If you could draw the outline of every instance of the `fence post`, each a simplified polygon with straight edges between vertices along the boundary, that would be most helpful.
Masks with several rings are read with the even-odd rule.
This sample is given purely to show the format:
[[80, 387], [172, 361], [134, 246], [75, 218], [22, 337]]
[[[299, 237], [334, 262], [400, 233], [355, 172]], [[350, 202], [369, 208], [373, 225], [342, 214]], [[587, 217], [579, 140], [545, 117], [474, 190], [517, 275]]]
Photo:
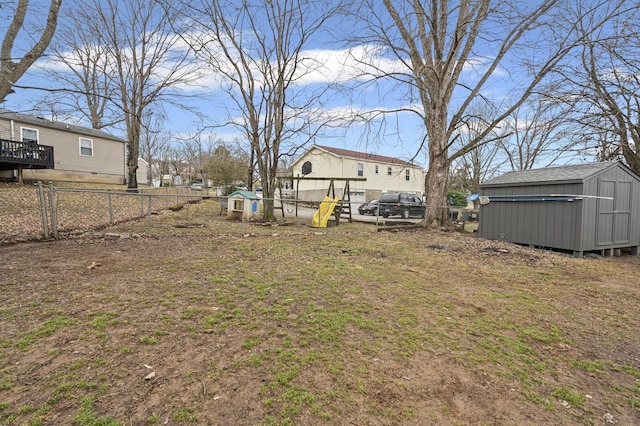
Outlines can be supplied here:
[[49, 232], [47, 216], [46, 211], [46, 206], [44, 196], [43, 186], [41, 181], [38, 181], [37, 184], [38, 192], [38, 196], [40, 204], [41, 221], [43, 230], [44, 238], [49, 240]]
[[152, 197], [151, 193], [149, 193], [148, 198], [148, 202], [147, 221], [147, 225], [150, 230], [151, 224], [151, 220], [152, 202]]
[[165, 191], [165, 197], [163, 197], [163, 203], [162, 208], [165, 209], [169, 208], [170, 206], [169, 188], [167, 187], [166, 186], [164, 193]]
[[113, 225], [113, 216], [112, 197], [112, 192], [109, 188], [108, 193], [108, 197], [109, 217], [109, 221], [110, 225]]
[[58, 239], [58, 231], [57, 216], [57, 212], [55, 202], [55, 192], [53, 182], [49, 182], [49, 195], [50, 209], [51, 223], [53, 234], [54, 239]]
[[141, 216], [139, 217], [143, 218], [145, 216], [144, 207], [144, 194], [140, 193], [141, 207]]

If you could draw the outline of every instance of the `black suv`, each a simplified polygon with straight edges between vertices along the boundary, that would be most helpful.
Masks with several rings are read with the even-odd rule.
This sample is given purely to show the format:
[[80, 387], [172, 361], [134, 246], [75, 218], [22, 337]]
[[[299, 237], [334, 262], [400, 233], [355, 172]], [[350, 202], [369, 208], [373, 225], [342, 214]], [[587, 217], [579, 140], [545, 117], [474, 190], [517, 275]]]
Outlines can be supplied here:
[[418, 197], [414, 194], [410, 193], [388, 193], [382, 195], [379, 200], [379, 209], [380, 215], [386, 218], [393, 215], [400, 215], [406, 219], [412, 216], [417, 216], [424, 217], [426, 213], [426, 204]]

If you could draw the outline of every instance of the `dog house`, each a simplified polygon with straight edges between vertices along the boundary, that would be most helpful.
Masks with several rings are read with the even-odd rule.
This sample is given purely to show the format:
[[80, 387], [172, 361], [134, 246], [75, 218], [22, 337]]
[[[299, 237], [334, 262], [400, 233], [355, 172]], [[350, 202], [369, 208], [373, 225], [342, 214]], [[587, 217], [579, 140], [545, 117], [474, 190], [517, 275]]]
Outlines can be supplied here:
[[502, 240], [535, 247], [571, 251], [576, 256], [582, 256], [584, 252], [600, 252], [604, 254], [613, 254], [614, 250], [628, 249], [632, 255], [637, 255], [640, 244], [640, 177], [620, 162], [603, 162], [599, 163], [510, 172], [481, 184], [478, 237], [494, 240]]
[[253, 192], [245, 191], [235, 191], [228, 196], [227, 201], [227, 218], [248, 221], [256, 220], [262, 217], [262, 198]]

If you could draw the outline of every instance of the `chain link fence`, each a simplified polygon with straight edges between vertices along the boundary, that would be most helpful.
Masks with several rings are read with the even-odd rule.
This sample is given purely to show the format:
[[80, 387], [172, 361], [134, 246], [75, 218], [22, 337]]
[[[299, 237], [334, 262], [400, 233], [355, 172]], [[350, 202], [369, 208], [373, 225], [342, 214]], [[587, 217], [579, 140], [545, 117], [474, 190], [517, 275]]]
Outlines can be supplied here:
[[180, 187], [139, 189], [136, 193], [117, 189], [85, 189], [73, 187], [57, 187], [52, 184], [44, 185], [40, 182], [32, 186], [23, 186], [12, 184], [0, 184], [0, 243], [8, 243], [61, 237], [70, 234], [102, 229], [107, 227], [134, 220], [147, 219], [150, 226], [151, 216], [165, 210], [182, 210], [184, 206], [206, 198], [211, 198], [206, 191], [194, 191]]
[[38, 194], [34, 187], [29, 187], [13, 184], [6, 184], [0, 183], [0, 243], [4, 243], [37, 239], [42, 237], [42, 229], [39, 205]]
[[[187, 228], [206, 227], [210, 232], [223, 226], [220, 220], [227, 217], [227, 197], [217, 196], [207, 189], [195, 191], [185, 187], [141, 188], [136, 192], [104, 187], [57, 186], [39, 183], [29, 186], [0, 183], [0, 244], [55, 238], [62, 238], [94, 231], [101, 231], [125, 224], [127, 229], [136, 234], [160, 232], [172, 228]], [[341, 217], [340, 222], [356, 221], [372, 223], [377, 229], [400, 228], [426, 226], [423, 217], [426, 211], [414, 212], [407, 217], [398, 212], [386, 219], [376, 207], [375, 213], [362, 215], [358, 212], [358, 204], [352, 202], [349, 215]], [[289, 199], [284, 200], [272, 199], [276, 216], [287, 220], [300, 219], [301, 223], [310, 224], [321, 203]], [[329, 220], [329, 226], [336, 223], [334, 215]], [[243, 227], [245, 222], [243, 215], [240, 222]], [[256, 223], [262, 219], [256, 217]]]
[[150, 189], [140, 189], [136, 192], [117, 190], [97, 190], [91, 189], [57, 188], [52, 185], [45, 187], [38, 183], [38, 191], [41, 204], [41, 216], [47, 219], [51, 227], [47, 227], [47, 221], [43, 220], [43, 233], [45, 238], [51, 237], [58, 238], [61, 233], [65, 234], [87, 230], [94, 230], [122, 223], [146, 218], [150, 227], [152, 215], [161, 211], [169, 209], [179, 210], [186, 204], [201, 200], [207, 196], [182, 187]]

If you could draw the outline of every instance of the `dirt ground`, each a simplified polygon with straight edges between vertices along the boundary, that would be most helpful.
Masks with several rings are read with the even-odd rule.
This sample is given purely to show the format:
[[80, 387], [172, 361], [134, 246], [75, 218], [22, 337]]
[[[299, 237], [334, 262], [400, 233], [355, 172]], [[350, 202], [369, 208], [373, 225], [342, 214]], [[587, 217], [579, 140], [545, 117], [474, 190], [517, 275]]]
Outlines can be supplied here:
[[347, 225], [319, 232], [303, 225], [215, 234], [132, 235], [119, 228], [67, 240], [0, 246], [0, 424], [209, 424], [213, 425], [304, 424], [390, 425], [395, 424], [525, 425], [530, 424], [640, 424], [640, 260], [636, 257], [582, 259], [476, 239], [470, 235], [442, 232], [377, 232], [367, 225]]

